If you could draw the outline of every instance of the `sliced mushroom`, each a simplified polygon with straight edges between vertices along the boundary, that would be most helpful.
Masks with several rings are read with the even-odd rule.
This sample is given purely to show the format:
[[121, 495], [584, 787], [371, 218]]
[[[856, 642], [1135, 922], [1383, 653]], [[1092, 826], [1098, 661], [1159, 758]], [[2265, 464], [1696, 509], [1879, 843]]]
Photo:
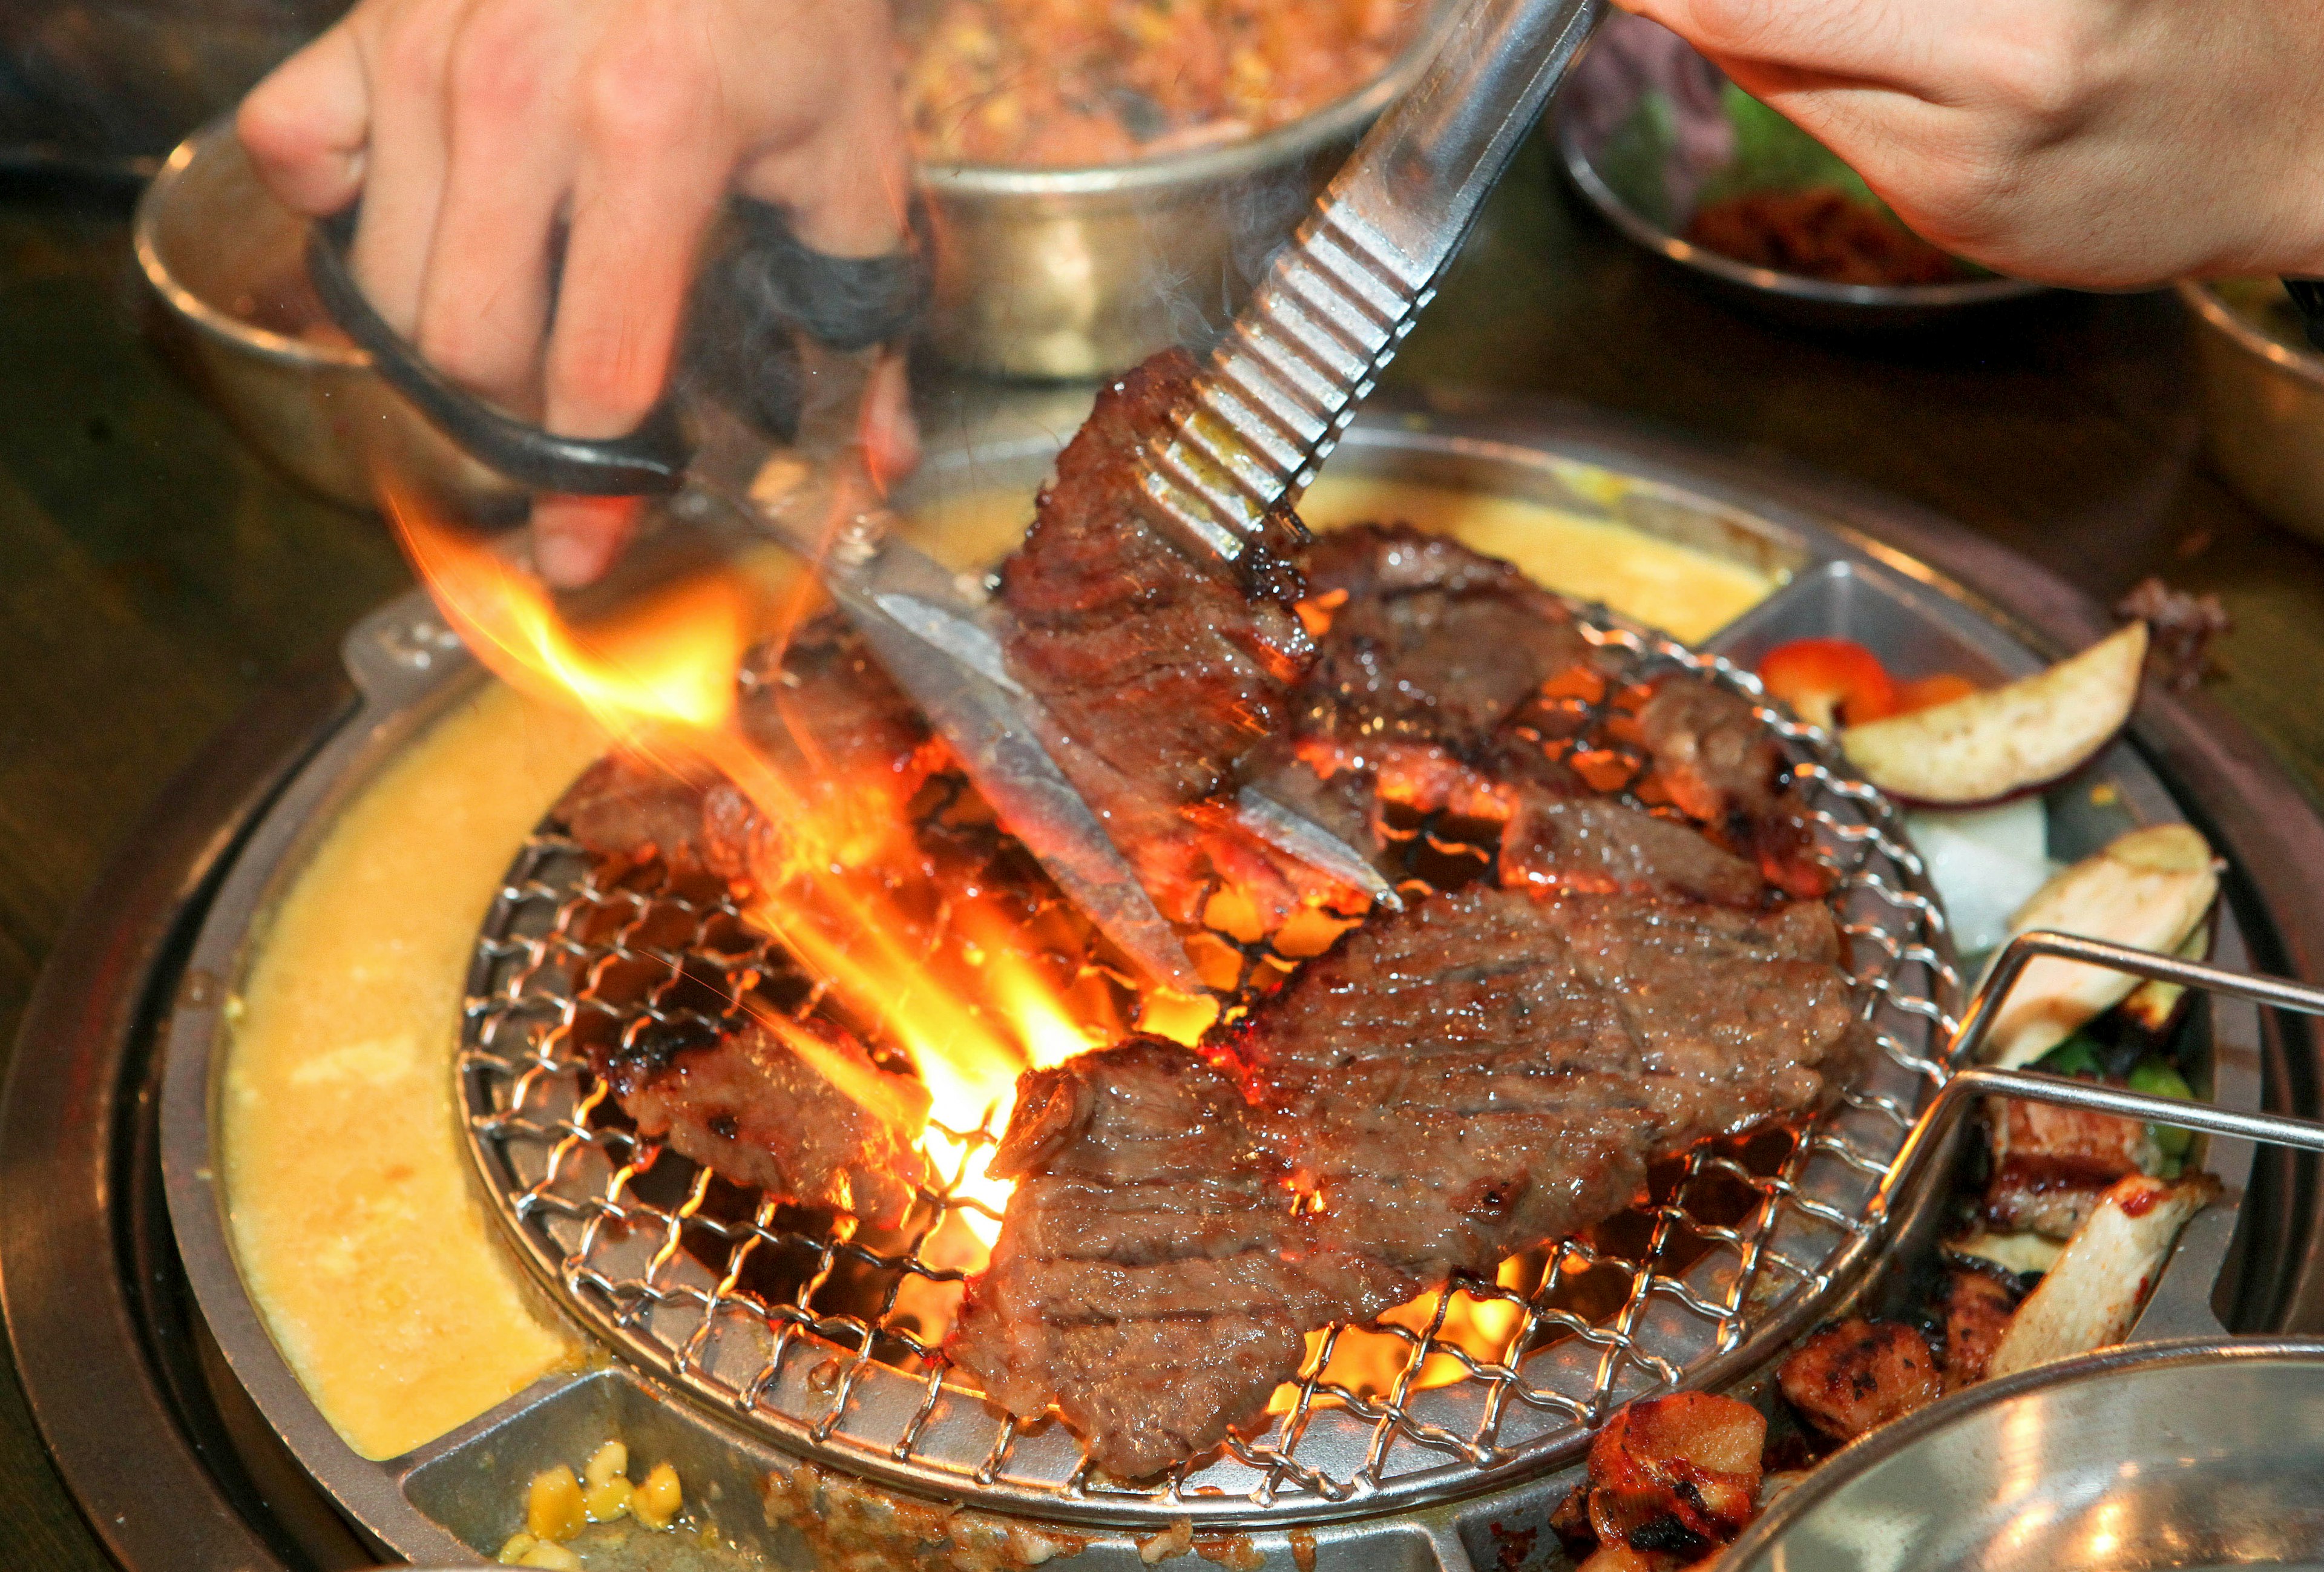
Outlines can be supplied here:
[[2218, 1181], [2206, 1173], [2172, 1181], [2135, 1174], [2113, 1185], [2058, 1258], [2056, 1263], [2013, 1316], [1988, 1363], [1987, 1374], [1996, 1377], [2118, 1343], [2127, 1334], [2184, 1225], [2218, 1193]]

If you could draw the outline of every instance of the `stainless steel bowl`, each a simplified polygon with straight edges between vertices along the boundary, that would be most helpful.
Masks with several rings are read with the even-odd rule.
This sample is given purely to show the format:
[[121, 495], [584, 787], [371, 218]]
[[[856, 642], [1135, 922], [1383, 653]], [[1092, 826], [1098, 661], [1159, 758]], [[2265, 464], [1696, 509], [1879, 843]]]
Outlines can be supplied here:
[[1119, 165], [1056, 169], [937, 164], [922, 170], [935, 228], [932, 342], [947, 361], [990, 375], [1081, 380], [1109, 375], [1170, 345], [1204, 343], [1229, 321], [1311, 201], [1379, 113], [1406, 88], [1426, 61], [1433, 22], [1388, 71], [1358, 92], [1256, 137], [1207, 149]]
[[[1992, 307], [2040, 295], [2047, 287], [2021, 280], [1992, 276], [1937, 284], [1874, 285], [1836, 283], [1752, 265], [1692, 244], [1680, 236], [1692, 215], [1693, 198], [1689, 195], [1666, 225], [1647, 215], [1650, 207], [1597, 162], [1599, 134], [1626, 119], [1647, 87], [1607, 44], [1618, 30], [1658, 29], [1655, 23], [1633, 16], [1610, 17], [1592, 56], [1583, 58], [1552, 112], [1553, 134], [1563, 169], [1582, 197], [1627, 237], [1709, 284], [1716, 292], [1764, 315], [1812, 328], [1910, 329], [1952, 319], [1966, 309]], [[1683, 163], [1677, 184], [1692, 193], [1729, 166], [1733, 150], [1720, 153], [1681, 136], [1669, 155]]]
[[179, 143], [141, 198], [133, 226], [137, 260], [162, 310], [161, 326], [189, 370], [246, 439], [309, 488], [359, 511], [377, 505], [374, 475], [392, 474], [471, 517], [489, 517], [521, 506], [521, 495], [455, 447], [378, 376], [367, 354], [350, 344], [297, 331], [306, 291], [302, 258], [307, 223], [265, 191], [227, 123], [220, 121]]
[[1975, 1567], [2144, 1572], [2150, 1568], [2312, 1565], [2324, 1560], [2324, 1342], [2288, 1339], [2172, 1342], [2114, 1349], [1977, 1386], [1852, 1444], [1780, 1497], [1719, 1563], [1722, 1572], [1914, 1572]]
[[2186, 282], [2177, 286], [2197, 323], [2195, 338], [2208, 454], [2220, 474], [2246, 501], [2282, 526], [2324, 543], [2324, 356], [2274, 336], [2228, 306], [2210, 283]]

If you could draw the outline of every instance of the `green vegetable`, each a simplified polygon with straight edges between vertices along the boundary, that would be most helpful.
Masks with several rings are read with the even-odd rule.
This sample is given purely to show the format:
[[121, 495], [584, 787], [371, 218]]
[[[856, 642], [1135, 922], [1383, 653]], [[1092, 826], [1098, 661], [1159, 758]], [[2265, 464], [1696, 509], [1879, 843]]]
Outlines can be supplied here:
[[2053, 1075], [2102, 1078], [2104, 1068], [2099, 1047], [2091, 1038], [2079, 1032], [2070, 1036], [2033, 1062], [2028, 1068]]
[[[2130, 1090], [2181, 1100], [2194, 1100], [2195, 1093], [2176, 1067], [2159, 1056], [2148, 1056], [2131, 1069], [2126, 1080]], [[2146, 1130], [2172, 1172], [2161, 1177], [2175, 1177], [2176, 1168], [2183, 1163], [2192, 1146], [2194, 1133], [2175, 1126], [2149, 1124]]]
[[1835, 187], [1851, 199], [1886, 212], [1886, 208], [1855, 171], [1822, 144], [1773, 109], [1730, 83], [1722, 88], [1722, 104], [1737, 135], [1734, 158], [1706, 182], [1701, 199], [1707, 203], [1741, 193], [1766, 190], [1796, 190], [1821, 186]]

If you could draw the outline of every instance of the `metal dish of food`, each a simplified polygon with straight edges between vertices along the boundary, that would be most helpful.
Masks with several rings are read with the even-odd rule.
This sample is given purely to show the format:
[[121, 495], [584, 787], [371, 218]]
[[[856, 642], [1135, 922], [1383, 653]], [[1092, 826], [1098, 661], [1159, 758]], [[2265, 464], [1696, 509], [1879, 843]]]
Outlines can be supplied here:
[[934, 231], [934, 299], [929, 337], [937, 352], [961, 367], [1013, 377], [1088, 380], [1123, 369], [1167, 345], [1204, 342], [1224, 326], [1263, 273], [1266, 262], [1370, 125], [1425, 67], [1437, 11], [1427, 0], [1411, 0], [1405, 47], [1383, 72], [1342, 96], [1277, 125], [1222, 139], [1183, 138], [1147, 156], [1078, 167], [946, 161], [944, 149], [923, 150], [921, 175]]
[[1726, 81], [1711, 63], [1655, 23], [1623, 14], [1610, 18], [1552, 110], [1553, 133], [1563, 170], [1585, 199], [1625, 236], [1704, 282], [1726, 298], [1786, 322], [1820, 328], [1914, 328], [1950, 319], [1965, 310], [2023, 301], [2044, 292], [2046, 286], [1987, 273], [1911, 236], [1853, 172], [1806, 135]]
[[2324, 1435], [2324, 1345], [2309, 1339], [2145, 1341], [2014, 1375], [1951, 1398], [1843, 1450], [1778, 1499], [1720, 1564], [1730, 1572], [1935, 1572], [1938, 1568], [2014, 1567], [2140, 1572], [2153, 1568], [2312, 1566], [2324, 1558], [2319, 1438]]
[[2307, 342], [2305, 326], [2277, 279], [2182, 282], [2177, 288], [2194, 319], [2207, 449], [2213, 463], [2232, 487], [2255, 508], [2282, 526], [2324, 542], [2324, 359]]
[[[663, 1462], [685, 1480], [695, 1547], [722, 1564], [1021, 1567], [1075, 1557], [1132, 1569], [1193, 1554], [1236, 1567], [1554, 1566], [1549, 1518], [1608, 1407], [1678, 1379], [1748, 1390], [1779, 1347], [1871, 1280], [1851, 1217], [1902, 1108], [1851, 1107], [1834, 1144], [1738, 1192], [1683, 1198], [1566, 1271], [1596, 1295], [1533, 1301], [1542, 1281], [1477, 1281], [1418, 1317], [1341, 1334], [1395, 1355], [1386, 1381], [1313, 1373], [1305, 1422], [1157, 1481], [1122, 1483], [1081, 1470], [1058, 1424], [1012, 1425], [918, 1373], [896, 1337], [847, 1340], [846, 1314], [794, 1325], [773, 1382], [734, 1382], [757, 1268], [705, 1285], [682, 1249], [659, 1264], [621, 1252], [673, 1217], [681, 1234], [731, 1216], [730, 1198], [665, 1165], [614, 1185], [586, 1153], [611, 1127], [567, 1109], [536, 1130], [571, 1159], [505, 1185], [532, 1136], [503, 1116], [510, 1083], [454, 1040], [540, 1004], [582, 946], [629, 949], [584, 966], [595, 990], [658, 941], [604, 925], [555, 891], [537, 827], [604, 742], [586, 724], [488, 683], [417, 596], [365, 621], [346, 645], [354, 688], [318, 696], [310, 735], [265, 735], [263, 769], [210, 771], [241, 833], [152, 840], [139, 854], [157, 862], [197, 845], [206, 877], [110, 885], [95, 919], [168, 922], [189, 948], [126, 936], [66, 947], [96, 969], [58, 973], [34, 1010], [5, 1114], [11, 1171], [104, 1174], [103, 1183], [27, 1187], [44, 1200], [0, 1232], [8, 1311], [37, 1411], [75, 1486], [131, 1567], [278, 1565], [284, 1539], [344, 1563], [351, 1547], [436, 1561], [502, 1549], [531, 1521], [530, 1482], [566, 1468], [642, 1486]], [[1794, 636], [1835, 634], [1990, 681], [2028, 673], [2096, 632], [2096, 615], [2014, 560], [1950, 559], [2016, 598], [1987, 599], [1933, 566], [1953, 532], [1898, 505], [1585, 416], [1460, 421], [1416, 413], [1360, 421], [1306, 504], [1319, 523], [1402, 516], [1682, 631], [1740, 670]], [[2127, 828], [2200, 814], [2234, 868], [2213, 954], [2230, 966], [2305, 948], [2296, 874], [2319, 833], [2311, 812], [2180, 698], [2155, 694], [2132, 734], [2041, 804], [2050, 855], [2079, 858]], [[981, 567], [1022, 529], [1025, 497], [1055, 448], [1029, 441], [931, 461], [908, 504], [940, 556]], [[2228, 1107], [2255, 1105], [2261, 1063], [2306, 1052], [2299, 1030], [2228, 1001], [2197, 1002], [2179, 1061], [2197, 1088]], [[2300, 1215], [2222, 1142], [2209, 1166], [2296, 1242], [2248, 1252], [2218, 1288], [2240, 1324], [2265, 1326], [2299, 1268]], [[88, 1071], [59, 1059], [134, 1033], [114, 956], [155, 957], [138, 992], [165, 1012], [166, 1054]], [[831, 1267], [807, 1301], [895, 1267], [876, 1236], [812, 1234], [774, 1207], [762, 1243], [806, 1241]], [[233, 1482], [156, 1525], [149, 1493], [203, 1490], [185, 1427], [266, 1493], [271, 1550]], [[2209, 1303], [2239, 1209], [2225, 1203], [2181, 1247], [2169, 1278]], [[124, 1285], [102, 1251], [56, 1269], [59, 1234], [98, 1227], [161, 1253]], [[158, 1321], [166, 1392], [141, 1341], [110, 1341], [119, 1322]], [[1504, 1350], [1525, 1327], [1554, 1336], [1499, 1359], [1465, 1341], [1483, 1320]], [[1919, 960], [1890, 980], [1895, 1002], [1942, 981]], [[609, 1436], [626, 1443], [626, 1468], [588, 1473]], [[1758, 1250], [1766, 1292], [1732, 1269], [1738, 1249]], [[157, 1416], [130, 1431], [117, 1416], [149, 1401]], [[544, 899], [583, 920], [539, 926]], [[266, 1212], [308, 1231], [265, 1236]]]
[[132, 236], [139, 266], [161, 314], [158, 325], [165, 345], [255, 448], [313, 491], [351, 508], [367, 512], [376, 506], [375, 474], [394, 473], [480, 519], [522, 508], [524, 495], [447, 439], [378, 375], [367, 353], [332, 328], [303, 269], [306, 221], [276, 201], [260, 183], [227, 120], [190, 135], [172, 151], [137, 202]]

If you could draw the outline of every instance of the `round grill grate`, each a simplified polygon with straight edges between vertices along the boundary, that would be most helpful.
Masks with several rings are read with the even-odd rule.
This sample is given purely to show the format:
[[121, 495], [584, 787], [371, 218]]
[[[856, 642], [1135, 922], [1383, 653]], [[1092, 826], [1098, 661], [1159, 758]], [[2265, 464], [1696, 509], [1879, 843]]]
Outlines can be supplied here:
[[[801, 1014], [830, 1006], [822, 991], [751, 929], [725, 889], [646, 869], [603, 870], [551, 825], [526, 841], [486, 917], [473, 962], [457, 1076], [473, 1154], [522, 1255], [568, 1311], [631, 1359], [798, 1455], [926, 1493], [1066, 1521], [1145, 1527], [1187, 1516], [1201, 1523], [1257, 1525], [1414, 1506], [1563, 1466], [1609, 1409], [1641, 1393], [1707, 1380], [1803, 1332], [1870, 1256], [1865, 1209], [1915, 1113], [1939, 1083], [1959, 983], [1942, 918], [1889, 804], [1842, 771], [1815, 733], [1761, 708], [1808, 806], [1866, 1014], [1883, 1052], [1814, 1125], [1705, 1144], [1655, 1172], [1649, 1202], [1576, 1238], [1510, 1260], [1490, 1281], [1464, 1278], [1373, 1325], [1330, 1327], [1263, 1430], [1157, 1480], [1125, 1484], [1098, 1473], [1060, 1424], [1018, 1425], [962, 1382], [936, 1350], [964, 1274], [935, 1247], [950, 1213], [982, 1205], [944, 1182], [897, 1231], [744, 1193], [634, 1132], [587, 1069], [587, 1042], [648, 1019], [671, 1030], [707, 1025], [742, 973], [788, 982], [775, 994]], [[1758, 698], [1757, 680], [1720, 661], [1586, 612], [1583, 625], [1630, 682], [1678, 669]], [[1416, 819], [1398, 828], [1413, 895], [1483, 869], [1489, 858], [1452, 823]], [[1076, 985], [1127, 996], [1130, 980], [1077, 939], [1047, 958]], [[1601, 735], [1603, 714], [1572, 700], [1575, 745], [1642, 773], [1643, 764]], [[1260, 945], [1240, 946], [1240, 995], [1263, 987], [1296, 964]], [[1086, 935], [1072, 913], [1054, 912], [1053, 932]]]

